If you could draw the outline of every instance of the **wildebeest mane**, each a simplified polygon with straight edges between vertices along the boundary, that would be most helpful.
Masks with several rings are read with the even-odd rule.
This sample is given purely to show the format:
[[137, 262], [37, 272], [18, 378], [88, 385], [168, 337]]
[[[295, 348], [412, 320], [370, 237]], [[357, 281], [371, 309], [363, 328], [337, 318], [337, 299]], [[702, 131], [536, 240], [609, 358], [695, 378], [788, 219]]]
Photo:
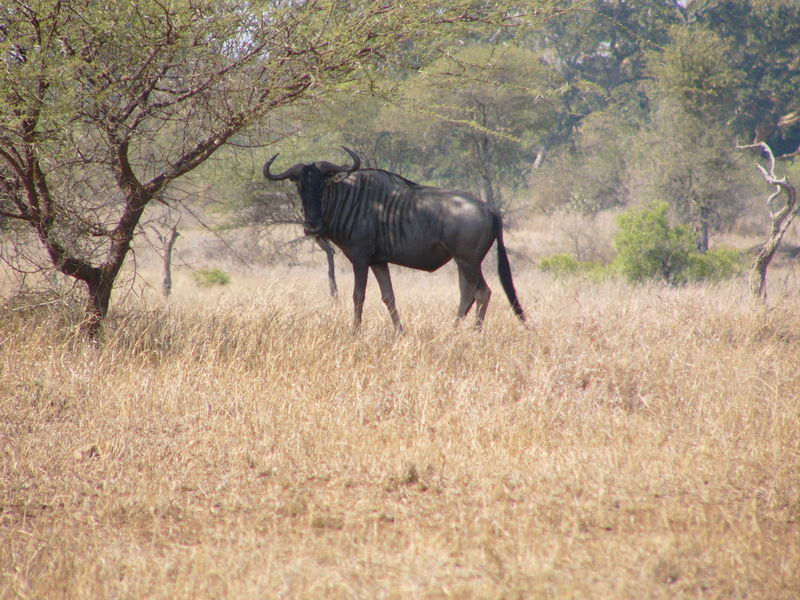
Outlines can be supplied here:
[[374, 168], [366, 168], [364, 169], [360, 169], [360, 172], [370, 172], [383, 174], [385, 176], [394, 184], [403, 184], [412, 189], [420, 189], [426, 187], [428, 187], [410, 180], [396, 173], [382, 169]]

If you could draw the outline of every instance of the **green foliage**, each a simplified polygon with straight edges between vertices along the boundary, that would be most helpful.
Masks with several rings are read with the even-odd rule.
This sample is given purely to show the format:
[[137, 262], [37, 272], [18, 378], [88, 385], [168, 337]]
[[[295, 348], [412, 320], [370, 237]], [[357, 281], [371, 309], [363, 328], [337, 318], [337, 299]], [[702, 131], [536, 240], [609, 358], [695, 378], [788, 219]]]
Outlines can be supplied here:
[[742, 273], [746, 267], [747, 254], [736, 249], [720, 247], [701, 253], [694, 252], [689, 255], [689, 263], [686, 270], [686, 276], [689, 281], [717, 281], [732, 278]]
[[728, 42], [731, 53], [726, 57], [743, 75], [743, 80], [736, 86], [737, 106], [731, 114], [736, 135], [741, 139], [749, 140], [755, 137], [767, 141], [777, 155], [793, 152], [800, 143], [800, 122], [797, 118], [798, 101], [796, 92], [800, 87], [800, 28], [800, 4], [795, 0], [716, 0], [703, 7], [699, 22]]
[[192, 276], [198, 286], [206, 288], [228, 285], [231, 281], [230, 275], [220, 269], [212, 268], [210, 269], [199, 269], [192, 272]]
[[564, 149], [552, 153], [546, 166], [531, 172], [528, 178], [532, 202], [543, 212], [550, 213], [565, 209], [582, 214], [589, 214], [626, 204], [628, 200], [629, 177], [627, 171], [633, 158], [629, 141], [636, 137], [643, 118], [640, 112], [621, 105], [615, 105], [607, 109], [594, 112], [584, 119], [579, 133], [575, 137], [574, 147], [570, 150]]
[[717, 281], [738, 275], [743, 269], [745, 255], [739, 251], [727, 248], [720, 248], [701, 253], [694, 250], [694, 237], [688, 226], [671, 226], [668, 217], [668, 205], [663, 202], [654, 202], [648, 208], [627, 211], [618, 217], [618, 230], [613, 239], [618, 253], [614, 260], [615, 267], [628, 281], [661, 280], [671, 284], [685, 283], [689, 281]]
[[[796, 96], [800, 77], [800, 3], [790, 0], [707, 0], [691, 2], [583, 0], [564, 3], [580, 9], [552, 21], [545, 30], [530, 34], [569, 86], [561, 100], [570, 107], [557, 124], [547, 147], [550, 163], [530, 174], [535, 204], [549, 211], [567, 205], [584, 212], [643, 198], [668, 200], [676, 218], [692, 225], [700, 247], [707, 248], [709, 233], [731, 224], [740, 213], [749, 193], [730, 151], [736, 140], [768, 139], [778, 155], [795, 151], [800, 143], [800, 109]], [[596, 116], [612, 110], [626, 115], [630, 131], [606, 130], [601, 147], [587, 152], [587, 127]]]
[[539, 266], [540, 270], [551, 274], [557, 277], [579, 276], [584, 276], [594, 279], [602, 279], [611, 273], [607, 266], [597, 262], [591, 261], [581, 261], [566, 253], [560, 253], [541, 259]]
[[560, 253], [547, 257], [543, 258], [540, 262], [539, 268], [543, 271], [556, 275], [575, 275], [581, 271], [581, 262], [567, 253]]
[[716, 121], [703, 119], [692, 113], [685, 112], [679, 103], [669, 98], [663, 98], [649, 125], [632, 138], [629, 183], [632, 197], [653, 199], [668, 203], [675, 218], [690, 226], [695, 236], [695, 245], [702, 250], [709, 249], [711, 234], [728, 226], [741, 214], [752, 186], [745, 183], [746, 176], [738, 164], [730, 131]]
[[548, 144], [550, 146], [574, 140], [586, 115], [615, 106], [625, 110], [638, 110], [646, 101], [642, 84], [648, 76], [645, 55], [646, 50], [661, 47], [668, 41], [668, 27], [678, 21], [678, 14], [673, 5], [662, 0], [639, 0], [635, 2], [611, 2], [607, 0], [570, 0], [564, 4], [577, 9], [549, 22], [547, 28], [531, 33], [532, 41], [537, 47], [543, 47], [550, 61], [569, 86], [563, 98], [566, 110], [559, 120], [557, 130], [553, 131]]
[[685, 270], [690, 262], [690, 254], [694, 245], [694, 240], [690, 230], [684, 226], [671, 226], [668, 217], [668, 205], [663, 202], [655, 202], [649, 207], [639, 210], [630, 210], [620, 215], [617, 220], [619, 229], [614, 237], [614, 244], [618, 253], [614, 261], [615, 266], [626, 279], [636, 282], [651, 279], [660, 279], [670, 284], [685, 282]]
[[668, 203], [675, 217], [691, 226], [697, 248], [703, 251], [709, 249], [711, 233], [733, 222], [741, 210], [746, 188], [742, 185], [740, 172], [733, 154], [734, 142], [730, 127], [742, 78], [740, 71], [731, 64], [732, 46], [716, 33], [702, 28], [682, 26], [670, 28], [671, 42], [659, 52], [650, 54], [648, 63], [657, 80], [648, 92], [654, 101], [649, 123], [635, 138], [635, 154], [631, 163], [631, 189], [634, 197], [654, 199]]
[[[429, 171], [427, 154], [429, 139], [408, 134], [415, 127], [416, 117], [397, 109], [392, 103], [398, 82], [389, 78], [374, 82], [376, 95], [349, 92], [332, 94], [318, 104], [310, 115], [306, 114], [308, 122], [299, 135], [281, 145], [281, 160], [288, 162], [326, 160], [340, 162], [349, 158], [341, 150], [342, 145], [349, 147], [361, 155], [364, 166], [384, 169], [400, 173], [414, 180], [423, 179]], [[291, 110], [293, 119], [300, 117], [297, 110]], [[389, 97], [384, 100], [378, 95]]]
[[657, 79], [659, 91], [665, 96], [677, 100], [683, 112], [702, 118], [710, 118], [723, 121], [728, 120], [733, 112], [742, 75], [731, 63], [732, 46], [715, 32], [706, 29], [681, 26], [673, 26], [670, 31], [672, 41], [662, 52], [653, 55], [650, 61], [651, 68]]
[[395, 111], [391, 118], [396, 139], [405, 141], [402, 147], [415, 147], [421, 150], [421, 170], [441, 184], [467, 189], [482, 196], [488, 203], [503, 207], [503, 192], [521, 185], [539, 147], [555, 124], [559, 91], [562, 81], [534, 52], [510, 45], [473, 44], [438, 60], [403, 83], [399, 102], [401, 111]]
[[431, 62], [405, 74], [391, 73], [372, 82], [371, 95], [350, 90], [329, 95], [311, 111], [301, 114], [294, 110], [294, 120], [303, 119], [304, 126], [292, 145], [287, 143], [281, 157], [283, 161], [341, 160], [339, 146], [346, 145], [360, 154], [366, 165], [398, 172], [416, 181], [467, 190], [496, 205], [503, 206], [514, 190], [525, 183], [525, 176], [541, 145], [555, 124], [562, 81], [536, 52], [510, 44], [466, 43]]
[[610, 264], [580, 260], [567, 253], [556, 254], [542, 259], [539, 265], [540, 269], [557, 277], [584, 277], [595, 280], [620, 275], [630, 282], [639, 282], [649, 280], [659, 280], [673, 285], [701, 281], [717, 281], [733, 277], [741, 273], [744, 267], [746, 256], [743, 252], [728, 248], [719, 248], [703, 253], [695, 251], [694, 238], [689, 228], [682, 225], [675, 226], [670, 223], [667, 204], [663, 202], [654, 202], [645, 208], [627, 211], [617, 217], [618, 229], [613, 239], [617, 254]]

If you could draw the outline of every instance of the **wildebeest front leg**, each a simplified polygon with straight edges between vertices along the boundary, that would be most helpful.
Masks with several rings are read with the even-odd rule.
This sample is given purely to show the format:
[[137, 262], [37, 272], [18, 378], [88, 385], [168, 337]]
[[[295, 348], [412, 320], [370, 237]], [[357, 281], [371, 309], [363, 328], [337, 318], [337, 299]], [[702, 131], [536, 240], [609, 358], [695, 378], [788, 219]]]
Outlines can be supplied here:
[[383, 301], [386, 305], [397, 333], [402, 333], [403, 329], [400, 320], [399, 315], [396, 309], [395, 301], [388, 263], [380, 263], [378, 264], [373, 264], [371, 268], [378, 282], [380, 289]]
[[369, 270], [367, 265], [361, 265], [353, 264], [354, 274], [353, 303], [354, 301], [354, 316], [353, 327], [354, 331], [358, 329], [361, 323], [368, 275]]
[[332, 246], [327, 241], [320, 237], [316, 237], [315, 239], [320, 248], [325, 252], [328, 266], [328, 277], [330, 294], [332, 298], [336, 299], [338, 296], [338, 290], [335, 275], [334, 251]]

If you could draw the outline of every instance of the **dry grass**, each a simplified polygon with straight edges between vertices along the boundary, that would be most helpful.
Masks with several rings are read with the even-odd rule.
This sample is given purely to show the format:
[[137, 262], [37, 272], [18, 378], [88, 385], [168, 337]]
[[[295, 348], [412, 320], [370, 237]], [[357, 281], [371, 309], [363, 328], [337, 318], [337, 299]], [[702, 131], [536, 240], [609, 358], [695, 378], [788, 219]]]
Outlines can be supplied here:
[[349, 334], [350, 301], [334, 304], [325, 297], [324, 272], [277, 269], [249, 279], [237, 277], [231, 290], [202, 292], [180, 282], [170, 309], [119, 308], [109, 323], [108, 339], [96, 348], [79, 340], [62, 314], [40, 312], [38, 323], [18, 312], [0, 315], [0, 598], [228, 597], [441, 598], [797, 598], [800, 594], [800, 315], [798, 298], [781, 298], [767, 311], [750, 304], [744, 283], [674, 289], [554, 280], [522, 271], [517, 277], [521, 297], [532, 318], [528, 329], [515, 322], [497, 282], [485, 333], [450, 326], [456, 303], [455, 275], [396, 274], [400, 308], [409, 333], [396, 339], [371, 280], [364, 328], [356, 337]]

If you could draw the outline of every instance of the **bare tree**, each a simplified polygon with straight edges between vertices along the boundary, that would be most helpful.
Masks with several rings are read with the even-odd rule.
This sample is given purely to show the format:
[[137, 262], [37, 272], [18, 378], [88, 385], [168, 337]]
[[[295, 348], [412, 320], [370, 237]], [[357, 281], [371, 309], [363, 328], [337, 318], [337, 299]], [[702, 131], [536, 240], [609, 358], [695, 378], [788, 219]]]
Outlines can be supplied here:
[[171, 268], [172, 262], [172, 254], [175, 243], [179, 235], [178, 228], [180, 221], [180, 217], [168, 227], [167, 232], [162, 234], [157, 228], [153, 228], [157, 237], [161, 245], [162, 273], [162, 295], [165, 300], [169, 298], [172, 290], [172, 272]]
[[[765, 142], [754, 144], [736, 146], [740, 149], [757, 149], [767, 155], [769, 163], [769, 171], [761, 165], [756, 165], [765, 180], [768, 184], [775, 186], [774, 192], [768, 197], [766, 204], [770, 215], [771, 225], [769, 236], [766, 242], [759, 248], [751, 268], [750, 279], [750, 287], [754, 296], [765, 302], [767, 298], [767, 271], [772, 260], [779, 247], [784, 235], [791, 225], [797, 213], [797, 190], [788, 180], [786, 176], [778, 178], [775, 173], [776, 162], [771, 147]], [[785, 196], [784, 200], [778, 201], [781, 196]]]

